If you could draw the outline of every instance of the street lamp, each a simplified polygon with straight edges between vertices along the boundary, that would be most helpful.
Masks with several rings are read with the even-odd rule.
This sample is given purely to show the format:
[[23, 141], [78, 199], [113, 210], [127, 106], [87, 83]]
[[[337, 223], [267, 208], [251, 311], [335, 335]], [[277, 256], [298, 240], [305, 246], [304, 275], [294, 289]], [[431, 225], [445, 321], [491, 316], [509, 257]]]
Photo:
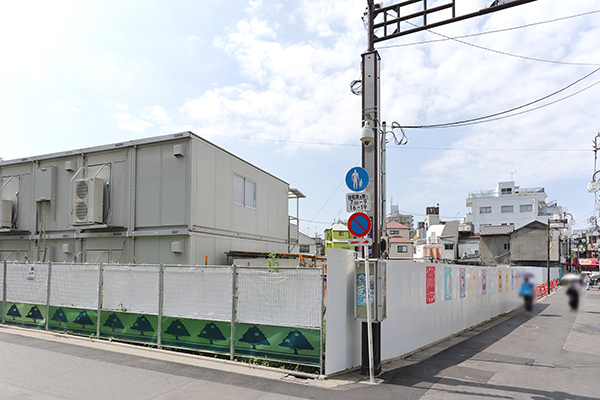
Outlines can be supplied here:
[[597, 171], [593, 174], [592, 179], [588, 184], [587, 188], [588, 192], [593, 193], [595, 193], [599, 191], [600, 189], [600, 181], [599, 183], [596, 179], [596, 175], [600, 170], [598, 171]]

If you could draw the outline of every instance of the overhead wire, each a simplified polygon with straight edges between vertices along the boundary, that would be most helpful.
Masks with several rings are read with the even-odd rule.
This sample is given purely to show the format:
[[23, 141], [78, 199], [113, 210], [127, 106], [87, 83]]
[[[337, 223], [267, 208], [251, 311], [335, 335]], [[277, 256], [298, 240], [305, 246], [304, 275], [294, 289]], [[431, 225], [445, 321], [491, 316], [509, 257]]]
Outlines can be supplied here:
[[[483, 50], [488, 51], [507, 56], [524, 59], [531, 61], [543, 62], [548, 63], [567, 65], [584, 66], [600, 66], [600, 63], [590, 63], [570, 62], [566, 62], [553, 60], [549, 60], [526, 56], [515, 54], [486, 47], [454, 38], [429, 29], [425, 30], [435, 35], [443, 37], [449, 40], [455, 41], [462, 44], [477, 48]], [[418, 25], [412, 23], [407, 21], [402, 21], [414, 27], [418, 27]]]
[[[449, 128], [473, 125], [495, 121], [527, 113], [552, 105], [581, 93], [591, 88], [600, 83], [600, 81], [596, 81], [596, 82], [580, 90], [563, 97], [556, 100], [530, 109], [507, 115], [502, 115], [538, 102], [548, 97], [542, 98], [530, 103], [526, 105], [520, 106], [513, 109], [482, 117], [450, 123], [431, 125], [409, 126], [403, 125], [404, 128], [411, 129], [424, 129], [445, 128]], [[600, 68], [592, 72], [596, 73]], [[553, 94], [549, 96], [555, 95]]]
[[[314, 221], [322, 210], [327, 204], [339, 189], [345, 182], [345, 179], [343, 179], [333, 192], [321, 207], [307, 225], [307, 227], [301, 232], [305, 232], [310, 226], [310, 224], [314, 222]], [[353, 165], [355, 165], [359, 164], [361, 160], [360, 159]]]
[[[452, 151], [480, 151], [484, 152], [488, 151], [499, 152], [586, 152], [590, 149], [576, 149], [578, 148], [567, 149], [563, 148], [559, 149], [496, 149], [474, 148], [453, 148], [431, 147], [404, 147], [405, 149], [416, 150]], [[240, 140], [265, 141], [271, 141], [285, 143], [291, 143], [309, 145], [316, 145], [320, 146], [325, 145], [331, 146], [356, 147], [362, 146], [362, 144], [338, 143], [315, 142], [303, 141], [296, 141], [281, 139], [268, 139], [247, 137], [239, 136], [219, 135], [218, 138], [226, 138]]]

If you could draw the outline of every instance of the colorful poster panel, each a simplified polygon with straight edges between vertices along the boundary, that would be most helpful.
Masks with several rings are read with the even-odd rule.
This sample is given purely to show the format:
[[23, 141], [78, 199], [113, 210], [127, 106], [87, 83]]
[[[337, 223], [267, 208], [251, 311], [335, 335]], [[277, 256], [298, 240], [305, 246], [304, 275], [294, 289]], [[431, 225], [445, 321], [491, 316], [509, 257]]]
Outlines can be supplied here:
[[514, 272], [512, 269], [510, 272], [511, 288], [511, 290], [514, 290]]
[[452, 298], [452, 268], [450, 267], [445, 267], [444, 272], [444, 299], [447, 300], [451, 300]]
[[481, 289], [482, 295], [485, 295], [487, 292], [487, 270], [485, 269], [484, 268], [481, 272]]
[[430, 304], [435, 303], [435, 266], [427, 266], [426, 269], [426, 304]]
[[50, 306], [50, 318], [48, 322], [49, 330], [68, 332], [71, 334], [78, 334], [88, 336], [97, 334], [97, 310], [72, 308], [66, 307]]
[[[364, 263], [362, 263], [357, 267], [356, 284], [356, 318], [367, 319], [366, 296], [367, 298], [366, 285], [366, 272]], [[371, 318], [375, 316], [375, 263], [370, 263], [370, 288]]]
[[472, 268], [471, 271], [471, 276], [472, 286], [471, 288], [473, 297], [476, 297], [478, 290], [477, 274], [477, 270], [474, 268]]
[[6, 302], [5, 305], [5, 322], [9, 324], [38, 329], [45, 329], [45, 321], [46, 305], [38, 305], [18, 303]]
[[505, 270], [505, 290], [508, 291], [510, 286], [509, 285], [509, 271], [507, 270]]
[[502, 292], [503, 288], [503, 275], [502, 270], [499, 270], [498, 273], [498, 292]]
[[320, 365], [320, 330], [316, 330], [262, 325], [242, 324], [235, 324], [235, 354], [256, 358], [263, 358], [296, 363]]
[[460, 268], [459, 271], [459, 297], [461, 298], [465, 298], [466, 296], [466, 273], [465, 268]]
[[229, 322], [214, 321], [169, 317], [162, 317], [162, 324], [161, 345], [194, 349], [218, 353], [230, 353], [230, 347], [231, 325]]
[[153, 315], [129, 313], [125, 312], [101, 311], [101, 317], [100, 336], [104, 338], [117, 338], [122, 340], [139, 342], [156, 343], [157, 339], [158, 315]]
[[487, 283], [488, 285], [487, 289], [488, 293], [495, 293], [495, 287], [497, 279], [494, 270], [491, 270], [490, 269]]

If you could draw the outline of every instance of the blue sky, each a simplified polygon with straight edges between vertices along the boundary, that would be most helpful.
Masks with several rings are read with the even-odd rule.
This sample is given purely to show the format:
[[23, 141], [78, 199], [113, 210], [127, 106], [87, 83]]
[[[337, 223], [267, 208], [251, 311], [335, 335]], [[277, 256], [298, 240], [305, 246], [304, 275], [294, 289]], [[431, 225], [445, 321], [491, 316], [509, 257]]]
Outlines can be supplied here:
[[[348, 169], [360, 163], [360, 97], [350, 93], [349, 82], [360, 78], [360, 54], [366, 50], [366, 33], [361, 20], [367, 2], [362, 0], [218, 1], [109, 1], [101, 2], [57, 1], [3, 2], [0, 6], [0, 52], [0, 158], [11, 159], [190, 130], [284, 180], [308, 196], [300, 202], [301, 231], [308, 234], [320, 233], [338, 217], [346, 220], [344, 175]], [[421, 221], [426, 207], [439, 203], [444, 220], [465, 217], [467, 192], [494, 188], [497, 182], [513, 179], [522, 187], [545, 187], [549, 198], [568, 208], [577, 221], [576, 229], [587, 227], [586, 219], [594, 214], [595, 197], [585, 189], [594, 171], [593, 139], [600, 130], [600, 84], [555, 104], [517, 116], [483, 124], [447, 129], [407, 129], [408, 146], [388, 146], [388, 199]], [[481, 48], [450, 40], [420, 43], [444, 38], [427, 31], [381, 43], [382, 119], [404, 125], [427, 125], [480, 117], [525, 104], [565, 87], [600, 67], [600, 12], [548, 23], [460, 39]], [[434, 29], [438, 33], [452, 37], [522, 26], [600, 10], [596, 0], [540, 0], [512, 9]], [[567, 96], [600, 81], [600, 71], [545, 102]], [[457, 0], [458, 15], [489, 6], [490, 0]], [[290, 203], [290, 212], [295, 214], [295, 203]], [[431, 7], [444, 1], [430, 1]]]

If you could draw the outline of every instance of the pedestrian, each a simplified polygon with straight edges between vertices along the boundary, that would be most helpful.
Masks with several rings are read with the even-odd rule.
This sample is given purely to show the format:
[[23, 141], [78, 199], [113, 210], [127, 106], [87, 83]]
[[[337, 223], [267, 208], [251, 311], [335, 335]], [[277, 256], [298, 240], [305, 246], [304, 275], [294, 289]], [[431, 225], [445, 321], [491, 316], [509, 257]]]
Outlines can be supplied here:
[[529, 316], [532, 310], [533, 302], [533, 284], [530, 282], [528, 277], [525, 277], [523, 282], [520, 287], [519, 292], [519, 296], [523, 297], [524, 299], [526, 314]]
[[579, 299], [580, 284], [578, 280], [574, 280], [570, 282], [566, 293], [569, 297], [569, 306], [570, 306], [572, 310], [576, 311], [578, 309]]

